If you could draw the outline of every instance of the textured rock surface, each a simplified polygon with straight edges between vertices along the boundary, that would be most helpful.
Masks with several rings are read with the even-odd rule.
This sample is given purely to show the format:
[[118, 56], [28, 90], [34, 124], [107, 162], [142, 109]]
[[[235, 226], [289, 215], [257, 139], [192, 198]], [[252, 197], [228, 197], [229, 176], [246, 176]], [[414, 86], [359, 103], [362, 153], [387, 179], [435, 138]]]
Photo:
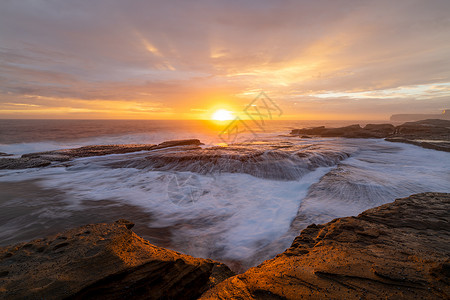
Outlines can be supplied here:
[[450, 120], [431, 119], [414, 122], [408, 122], [395, 127], [390, 124], [367, 124], [363, 129], [358, 125], [354, 125], [337, 128], [325, 128], [324, 126], [311, 128], [295, 129], [291, 131], [291, 135], [302, 135], [306, 134], [314, 136], [331, 137], [362, 138], [386, 138], [386, 141], [407, 143], [431, 149], [450, 152]]
[[47, 166], [51, 164], [51, 161], [45, 159], [37, 158], [0, 158], [0, 169], [17, 169], [34, 168]]
[[432, 149], [441, 151], [450, 152], [450, 141], [437, 141], [429, 140], [425, 141], [419, 140], [410, 139], [398, 137], [395, 137], [391, 138], [386, 138], [385, 141], [404, 143], [410, 144], [422, 147], [428, 149]]
[[298, 129], [291, 130], [291, 134], [296, 135], [304, 135], [302, 134], [316, 135], [324, 137], [335, 137], [358, 138], [379, 138], [388, 136], [394, 132], [394, 126], [390, 124], [368, 124], [363, 129], [359, 124], [353, 125], [337, 128], [326, 128], [323, 126], [310, 128]]
[[449, 222], [450, 194], [436, 193], [426, 193], [411, 196], [364, 212], [356, 217], [339, 218], [323, 225], [310, 225], [295, 239], [291, 247], [281, 254], [242, 274], [229, 278], [204, 294], [201, 299], [385, 299], [448, 299], [450, 295], [450, 227]]
[[73, 158], [84, 157], [105, 155], [114, 154], [120, 154], [141, 151], [154, 149], [155, 145], [137, 144], [129, 144], [127, 145], [98, 145], [79, 147], [81, 148], [67, 149], [50, 151], [26, 154], [22, 155], [23, 158], [41, 158], [58, 161], [68, 160]]
[[0, 158], [0, 169], [16, 169], [33, 168], [47, 166], [54, 162], [61, 162], [68, 161], [75, 158], [95, 156], [100, 156], [114, 154], [122, 154], [141, 151], [146, 151], [179, 146], [190, 146], [197, 147], [203, 144], [197, 139], [191, 139], [187, 140], [181, 140], [167, 141], [157, 145], [143, 144], [106, 145], [98, 145], [86, 146], [78, 148], [57, 150], [25, 154], [18, 158]]
[[0, 248], [0, 299], [60, 299], [64, 298], [77, 299], [195, 299], [204, 291], [234, 274], [225, 265], [209, 260], [196, 258], [173, 251], [151, 245], [131, 231], [132, 223], [123, 219], [111, 224], [97, 224], [84, 226], [53, 236], [13, 246]]
[[350, 157], [351, 153], [338, 148], [334, 149], [324, 148], [319, 145], [296, 145], [289, 142], [247, 142], [249, 143], [236, 144], [226, 147], [217, 147], [201, 148], [197, 146], [180, 146], [175, 149], [165, 149], [149, 152], [145, 159], [124, 160], [107, 164], [111, 167], [129, 167], [161, 171], [188, 171], [203, 174], [224, 172], [235, 173], [244, 173], [263, 178], [282, 180], [294, 180], [300, 178], [306, 173], [319, 167], [334, 165], [340, 161]]

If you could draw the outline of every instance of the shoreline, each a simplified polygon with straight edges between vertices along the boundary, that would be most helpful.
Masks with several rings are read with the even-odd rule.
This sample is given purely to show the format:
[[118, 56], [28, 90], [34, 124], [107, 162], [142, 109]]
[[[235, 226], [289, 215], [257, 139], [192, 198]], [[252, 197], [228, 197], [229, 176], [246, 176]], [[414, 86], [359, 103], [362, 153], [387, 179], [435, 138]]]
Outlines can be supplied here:
[[[299, 295], [311, 298], [330, 297], [393, 297], [408, 298], [420, 296], [431, 299], [450, 296], [446, 277], [449, 261], [441, 258], [448, 255], [448, 222], [444, 222], [450, 209], [450, 193], [424, 193], [418, 194], [367, 210], [356, 217], [339, 218], [321, 225], [311, 224], [298, 235], [287, 250], [233, 277], [230, 268], [221, 263], [208, 259], [204, 260], [176, 252], [185, 263], [187, 277], [202, 283], [195, 286], [195, 291], [186, 286], [170, 297], [183, 299], [182, 294], [192, 298], [217, 299], [230, 297], [255, 298], [271, 296], [286, 299], [295, 299]], [[97, 298], [103, 295], [99, 291], [112, 288], [118, 296], [138, 295], [141, 289], [146, 290], [145, 298], [152, 293], [153, 286], [135, 286], [135, 282], [141, 283], [151, 277], [153, 281], [162, 281], [169, 286], [185, 284], [174, 276], [168, 282], [164, 272], [148, 275], [149, 270], [155, 270], [154, 266], [149, 267], [146, 260], [141, 260], [143, 253], [147, 253], [146, 259], [154, 260], [145, 248], [149, 245], [159, 253], [174, 252], [165, 248], [154, 246], [136, 235], [130, 234], [138, 245], [131, 250], [135, 264], [125, 264], [119, 273], [101, 265], [103, 257], [96, 255], [102, 253], [121, 264], [127, 259], [127, 243], [115, 244], [116, 227], [127, 227], [131, 222], [122, 220], [120, 224], [92, 224], [69, 230], [74, 233], [68, 238], [66, 232], [57, 234], [52, 238], [45, 238], [10, 246], [0, 247], [0, 293], [13, 297], [16, 290], [23, 292], [27, 287], [21, 287], [19, 282], [31, 283], [48, 275], [49, 270], [40, 270], [40, 266], [46, 266], [46, 261], [55, 261], [62, 264], [52, 283], [40, 281], [36, 285], [39, 294], [32, 296], [50, 298], [53, 292], [65, 293], [67, 281], [75, 284], [69, 295], [64, 294], [64, 298]], [[155, 145], [101, 145], [25, 154], [20, 158], [0, 158], [0, 168], [5, 161], [8, 169], [61, 166], [71, 167], [73, 159], [104, 156], [103, 161], [112, 168], [155, 168], [159, 170], [193, 171], [200, 174], [218, 166], [220, 171], [231, 172], [237, 168], [243, 173], [268, 179], [283, 180], [296, 180], [304, 174], [294, 168], [288, 170], [279, 166], [287, 153], [298, 151], [303, 146], [293, 145], [286, 136], [286, 141], [264, 145], [262, 149], [246, 148], [245, 144], [204, 148], [198, 139], [168, 141]], [[368, 125], [363, 129], [358, 125], [335, 128], [320, 127], [299, 129], [290, 137], [296, 137], [308, 133], [303, 139], [313, 136], [356, 138], [374, 138], [366, 133], [390, 136], [377, 138], [392, 142], [414, 143], [419, 146], [436, 150], [447, 151], [433, 148], [434, 143], [447, 144], [450, 127], [427, 120], [416, 124], [404, 124], [397, 127], [388, 124]], [[99, 274], [88, 281], [82, 281], [83, 266], [88, 264], [98, 265]], [[335, 165], [351, 156], [350, 152], [342, 150], [327, 154], [329, 161]], [[86, 241], [82, 232], [86, 226], [112, 232], [110, 238], [105, 238], [104, 234], [90, 236]], [[242, 162], [257, 158], [265, 157], [261, 165], [263, 169], [242, 168]], [[136, 155], [137, 161], [120, 160], [113, 162], [108, 160], [113, 154]], [[34, 275], [12, 273], [15, 264], [23, 269], [32, 268]], [[166, 264], [165, 271], [181, 267], [170, 259], [156, 264]], [[271, 147], [277, 151], [277, 156], [264, 157], [265, 147]], [[76, 268], [76, 280], [60, 274], [71, 274], [71, 269], [67, 270], [67, 263]], [[219, 163], [225, 157], [241, 162], [236, 165]], [[78, 258], [79, 246], [70, 247], [72, 242], [74, 246], [81, 243], [85, 253]], [[91, 255], [83, 255], [95, 252], [96, 263], [89, 262]], [[283, 169], [282, 176], [273, 172], [275, 167]], [[60, 243], [54, 244], [60, 235], [64, 237]], [[298, 263], [305, 268], [292, 268]], [[57, 290], [46, 290], [47, 285]], [[115, 295], [108, 294], [109, 299], [114, 299]], [[213, 271], [218, 265], [221, 272]], [[433, 294], [423, 294], [426, 289]], [[172, 292], [159, 287], [160, 291]], [[16, 298], [29, 297], [22, 294]]]
[[291, 131], [291, 136], [301, 136], [302, 138], [321, 137], [367, 138], [381, 138], [390, 142], [397, 142], [410, 144], [422, 147], [427, 149], [431, 149], [441, 151], [450, 152], [450, 120], [436, 119], [428, 119], [414, 122], [409, 122], [396, 126], [389, 124], [368, 124], [362, 127], [358, 124], [343, 127], [333, 128], [328, 128], [324, 126], [295, 129]]
[[[177, 252], [154, 246], [134, 234], [131, 230], [134, 224], [123, 219], [111, 224], [93, 224], [72, 229], [50, 237], [0, 248], [0, 296], [10, 299], [29, 298], [114, 299], [129, 297], [136, 299], [157, 299], [170, 294], [173, 299], [220, 299], [232, 297], [251, 299], [267, 296], [286, 299], [329, 297], [346, 298], [369, 297], [393, 297], [400, 298], [423, 297], [427, 299], [445, 298], [450, 296], [447, 273], [449, 268], [450, 230], [446, 217], [450, 208], [450, 193], [421, 193], [367, 210], [355, 217], [339, 218], [322, 225], [311, 224], [298, 235], [286, 251], [236, 276], [223, 264], [210, 260], [199, 259]], [[178, 276], [181, 267], [183, 276]]]

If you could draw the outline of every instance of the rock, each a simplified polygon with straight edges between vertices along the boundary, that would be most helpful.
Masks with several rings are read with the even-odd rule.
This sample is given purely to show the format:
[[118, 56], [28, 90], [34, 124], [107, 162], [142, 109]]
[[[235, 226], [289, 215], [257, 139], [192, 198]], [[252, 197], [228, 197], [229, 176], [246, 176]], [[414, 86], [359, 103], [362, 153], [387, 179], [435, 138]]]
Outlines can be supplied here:
[[80, 148], [58, 150], [42, 152], [26, 154], [22, 155], [23, 158], [42, 158], [53, 161], [66, 161], [74, 158], [96, 156], [108, 155], [113, 154], [122, 154], [140, 151], [146, 151], [154, 149], [156, 145], [138, 144], [126, 144], [122, 145], [97, 145], [80, 147]]
[[0, 152], [0, 156], [13, 156], [13, 154], [3, 153], [5, 152]]
[[187, 139], [185, 140], [180, 140], [166, 141], [154, 147], [154, 149], [158, 149], [170, 147], [181, 146], [195, 146], [204, 145], [197, 139]]
[[0, 248], [0, 298], [5, 299], [159, 299], [195, 299], [209, 288], [234, 274], [223, 264], [207, 259], [196, 258], [152, 245], [135, 234], [130, 230], [134, 224], [123, 219], [111, 224], [93, 224], [70, 230], [60, 234], [12, 246]]
[[450, 210], [450, 194], [440, 193], [424, 193], [397, 200], [392, 203], [368, 210], [355, 217], [339, 218], [322, 225], [311, 225], [304, 229], [285, 252], [239, 275], [229, 278], [202, 295], [201, 299], [383, 299], [450, 299], [450, 228], [448, 214]]
[[428, 120], [424, 120], [415, 122], [407, 122], [395, 128], [395, 136], [410, 139], [450, 139], [450, 120], [445, 120], [432, 119]]
[[392, 142], [406, 143], [419, 146], [424, 148], [442, 151], [449, 152], [450, 152], [450, 140], [449, 142], [443, 141], [429, 141], [411, 140], [399, 137], [396, 137], [392, 138], [387, 138], [384, 140]]
[[450, 120], [433, 119], [412, 122], [408, 122], [396, 127], [391, 124], [367, 124], [363, 129], [358, 125], [353, 125], [337, 128], [325, 128], [324, 126], [311, 128], [295, 129], [291, 131], [291, 135], [300, 135], [304, 134], [313, 135], [324, 137], [366, 138], [386, 138], [387, 141], [408, 143], [427, 148], [442, 151], [450, 152]]
[[352, 136], [356, 134], [359, 134], [362, 130], [362, 128], [357, 124], [353, 125], [351, 125], [343, 127], [337, 128], [330, 128], [325, 130], [321, 135], [326, 137], [328, 136], [333, 137], [338, 136], [347, 137]]
[[124, 154], [133, 152], [154, 150], [172, 147], [181, 147], [179, 146], [190, 147], [193, 149], [199, 149], [198, 145], [204, 145], [197, 139], [190, 139], [188, 140], [179, 140], [167, 141], [157, 145], [141, 144], [108, 145], [98, 145], [86, 146], [78, 148], [57, 150], [33, 153], [25, 154], [20, 158], [10, 158], [8, 159], [0, 158], [0, 169], [18, 169], [40, 167], [46, 166], [51, 164], [51, 162], [65, 162], [76, 158], [108, 155], [113, 154]]
[[257, 177], [278, 180], [297, 180], [312, 170], [325, 166], [331, 166], [351, 156], [349, 151], [338, 149], [325, 149], [318, 146], [310, 149], [310, 145], [294, 145], [288, 142], [258, 142], [253, 144], [249, 143], [236, 144], [226, 147], [214, 147], [202, 148], [195, 146], [183, 146], [177, 149], [164, 149], [152, 151], [143, 159], [127, 159], [107, 163], [107, 167], [120, 168], [131, 168], [146, 169], [156, 171], [171, 171], [192, 172], [201, 174], [222, 173], [245, 173]]
[[291, 134], [296, 135], [302, 134], [319, 135], [323, 133], [326, 129], [325, 126], [321, 126], [317, 127], [308, 128], [300, 129], [295, 129], [291, 131]]
[[291, 131], [291, 135], [304, 135], [302, 134], [315, 135], [325, 137], [335, 137], [358, 138], [373, 138], [382, 137], [379, 131], [380, 129], [375, 130], [373, 129], [369, 130], [361, 128], [358, 124], [348, 126], [336, 128], [325, 128], [324, 126], [309, 128], [299, 129], [295, 129]]
[[51, 161], [45, 159], [37, 158], [0, 158], [0, 169], [19, 169], [32, 168], [43, 167], [47, 166], [51, 164]]
[[388, 136], [394, 133], [396, 127], [391, 124], [368, 124], [362, 129], [369, 131], [380, 134], [380, 136]]

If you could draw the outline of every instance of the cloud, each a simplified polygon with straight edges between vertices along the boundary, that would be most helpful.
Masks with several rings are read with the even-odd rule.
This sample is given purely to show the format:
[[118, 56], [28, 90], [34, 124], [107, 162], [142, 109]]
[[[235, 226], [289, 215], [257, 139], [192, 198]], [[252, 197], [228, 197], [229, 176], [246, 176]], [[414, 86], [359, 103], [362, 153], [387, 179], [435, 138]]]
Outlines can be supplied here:
[[[342, 98], [349, 97], [359, 99], [359, 103], [349, 102], [347, 111], [377, 107], [377, 117], [386, 117], [401, 104], [421, 109], [436, 110], [450, 100], [450, 91], [446, 87], [450, 82], [450, 18], [448, 14], [450, 2], [445, 0], [359, 1], [355, 0], [323, 1], [249, 1], [123, 1], [105, 0], [87, 1], [27, 0], [19, 1], [8, 0], [0, 2], [0, 103], [26, 103], [56, 108], [70, 105], [74, 99], [100, 113], [94, 104], [109, 101], [149, 104], [151, 108], [147, 109], [130, 106], [129, 111], [145, 111], [154, 117], [163, 110], [175, 114], [185, 111], [195, 113], [191, 108], [206, 110], [215, 102], [226, 101], [237, 107], [249, 99], [248, 91], [264, 90], [282, 106], [289, 107], [312, 96], [316, 107], [304, 104], [304, 108], [315, 112], [321, 105], [318, 98], [326, 98], [330, 106], [342, 106]], [[14, 114], [3, 106], [0, 116]], [[439, 87], [422, 90], [410, 87]]]

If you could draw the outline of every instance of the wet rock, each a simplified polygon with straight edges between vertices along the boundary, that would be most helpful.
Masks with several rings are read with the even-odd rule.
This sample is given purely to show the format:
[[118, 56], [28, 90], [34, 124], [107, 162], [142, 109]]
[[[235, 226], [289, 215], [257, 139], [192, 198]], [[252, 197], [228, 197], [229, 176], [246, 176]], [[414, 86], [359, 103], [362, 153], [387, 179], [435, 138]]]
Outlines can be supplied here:
[[20, 158], [0, 158], [0, 169], [17, 169], [41, 167], [49, 165], [53, 162], [65, 162], [77, 158], [96, 156], [101, 156], [113, 154], [123, 154], [141, 151], [147, 151], [175, 147], [190, 147], [193, 149], [199, 149], [198, 145], [204, 145], [197, 139], [191, 139], [187, 140], [179, 140], [167, 141], [157, 145], [143, 144], [106, 145], [98, 145], [86, 146], [78, 148], [57, 150], [33, 153], [25, 154]]
[[0, 158], [0, 169], [17, 169], [34, 168], [43, 167], [47, 166], [51, 164], [51, 161], [45, 159], [39, 158]]
[[363, 129], [358, 125], [353, 125], [337, 128], [325, 128], [324, 126], [311, 128], [295, 129], [291, 131], [291, 135], [300, 135], [305, 134], [326, 137], [364, 138], [386, 138], [387, 141], [408, 143], [420, 146], [426, 148], [450, 152], [450, 120], [431, 119], [414, 122], [408, 122], [395, 127], [391, 124], [367, 124]]
[[42, 152], [26, 154], [22, 155], [23, 158], [44, 158], [48, 160], [55, 161], [64, 161], [69, 160], [74, 158], [96, 156], [108, 155], [113, 154], [121, 154], [140, 151], [146, 151], [154, 149], [155, 145], [139, 144], [126, 144], [122, 145], [97, 145], [80, 147], [80, 148], [58, 150]]
[[396, 127], [391, 124], [367, 124], [363, 129], [370, 132], [379, 134], [381, 137], [388, 136], [394, 133]]
[[414, 122], [407, 122], [395, 128], [395, 136], [404, 138], [409, 139], [450, 139], [450, 120], [429, 119], [431, 120], [425, 120]]
[[294, 145], [288, 142], [279, 143], [250, 143], [236, 144], [225, 147], [216, 147], [202, 148], [194, 146], [184, 146], [176, 151], [156, 150], [151, 152], [143, 159], [125, 160], [118, 162], [107, 163], [108, 167], [121, 167], [145, 169], [156, 171], [188, 171], [201, 174], [219, 173], [223, 172], [232, 173], [244, 173], [263, 178], [279, 180], [292, 180], [299, 179], [307, 173], [320, 167], [331, 166], [349, 157], [351, 153], [342, 149], [322, 149], [318, 146], [306, 145]]
[[392, 138], [386, 138], [385, 141], [404, 143], [410, 144], [418, 146], [429, 149], [437, 150], [441, 151], [450, 152], [450, 141], [437, 141], [429, 140], [431, 141], [412, 140], [404, 138], [399, 137], [396, 137]]
[[195, 299], [208, 289], [234, 274], [225, 265], [211, 260], [196, 258], [152, 245], [135, 234], [131, 230], [133, 223], [123, 219], [111, 224], [93, 224], [70, 230], [60, 234], [8, 247], [0, 247], [0, 298], [5, 299], [159, 299]]
[[323, 132], [327, 130], [325, 127], [326, 126], [318, 126], [320, 127], [315, 127], [299, 129], [293, 129], [291, 132], [291, 134], [295, 135], [306, 134], [315, 135], [319, 135], [323, 133]]
[[0, 157], [3, 156], [3, 157], [6, 156], [13, 156], [13, 154], [3, 153], [5, 152], [0, 152]]
[[309, 128], [299, 129], [295, 129], [291, 131], [291, 135], [304, 135], [304, 134], [321, 136], [324, 137], [335, 137], [358, 138], [375, 138], [380, 137], [379, 129], [375, 130], [376, 129], [364, 129], [360, 127], [361, 126], [357, 124], [338, 128], [325, 128], [324, 126]]
[[450, 193], [424, 193], [397, 200], [395, 202], [367, 210], [356, 217], [339, 218], [322, 225], [310, 225], [297, 236], [289, 249], [270, 260], [266, 261], [242, 274], [229, 278], [204, 294], [201, 299], [355, 299], [448, 299], [450, 295], [450, 281], [448, 276], [450, 267], [450, 226], [448, 216], [450, 208]]
[[197, 139], [187, 139], [185, 140], [180, 140], [166, 141], [154, 147], [153, 149], [158, 149], [171, 147], [182, 146], [195, 146], [204, 145]]

